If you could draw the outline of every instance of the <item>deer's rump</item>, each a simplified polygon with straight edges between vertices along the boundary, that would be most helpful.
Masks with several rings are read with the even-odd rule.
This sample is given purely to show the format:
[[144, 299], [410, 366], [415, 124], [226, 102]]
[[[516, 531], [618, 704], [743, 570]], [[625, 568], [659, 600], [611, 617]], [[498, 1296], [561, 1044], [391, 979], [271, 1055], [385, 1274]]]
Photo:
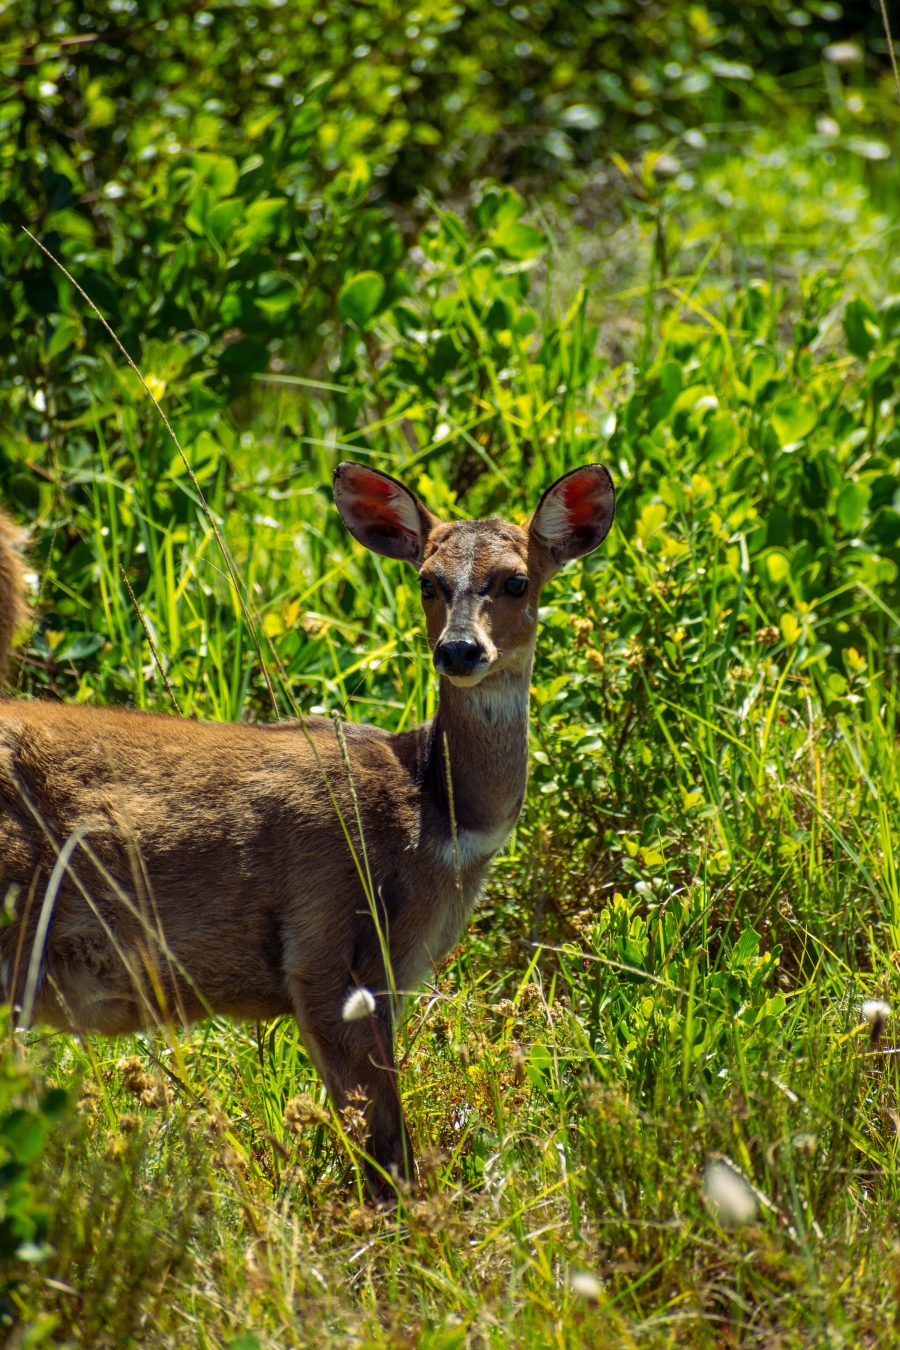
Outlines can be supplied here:
[[[55, 897], [41, 967], [35, 1016], [58, 1026], [112, 1033], [131, 1030], [159, 1018], [198, 1017], [212, 1011], [250, 1019], [292, 1012], [287, 976], [358, 951], [366, 901], [323, 771], [354, 836], [352, 800], [333, 727], [322, 719], [309, 720], [317, 754], [296, 725], [265, 727], [193, 723], [137, 713], [0, 700], [0, 893], [15, 910], [16, 922], [0, 930], [3, 994], [21, 1003], [42, 909], [53, 898], [50, 878], [66, 841], [77, 840]], [[352, 771], [369, 846], [395, 870], [415, 847], [418, 823], [417, 792], [383, 737], [376, 733], [350, 737]], [[385, 872], [385, 881], [397, 893], [403, 882]]]

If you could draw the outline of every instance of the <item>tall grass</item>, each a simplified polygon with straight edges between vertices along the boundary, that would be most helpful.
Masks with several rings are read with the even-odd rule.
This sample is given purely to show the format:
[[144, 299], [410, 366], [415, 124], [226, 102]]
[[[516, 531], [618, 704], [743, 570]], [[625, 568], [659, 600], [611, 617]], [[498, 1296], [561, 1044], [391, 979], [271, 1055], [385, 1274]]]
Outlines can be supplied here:
[[[145, 625], [184, 716], [227, 719], [271, 717], [248, 616], [261, 639], [282, 715], [315, 707], [401, 729], [432, 712], [435, 698], [411, 576], [350, 544], [329, 502], [328, 481], [335, 461], [360, 456], [405, 478], [443, 515], [501, 512], [521, 521], [554, 476], [584, 460], [608, 460], [620, 484], [620, 519], [605, 551], [557, 579], [545, 592], [533, 696], [533, 775], [526, 808], [466, 937], [404, 1014], [399, 1084], [420, 1163], [418, 1181], [385, 1213], [366, 1204], [357, 1120], [331, 1112], [290, 1020], [248, 1028], [221, 1021], [114, 1041], [34, 1033], [5, 1040], [13, 1103], [36, 1114], [48, 1083], [67, 1087], [76, 1106], [48, 1132], [31, 1180], [47, 1210], [41, 1235], [8, 1262], [11, 1344], [196, 1346], [891, 1345], [896, 1337], [897, 1073], [891, 1026], [865, 1022], [863, 1000], [896, 1002], [900, 937], [895, 661], [899, 465], [895, 312], [878, 293], [846, 299], [835, 276], [807, 276], [785, 300], [763, 268], [708, 274], [704, 259], [650, 288], [651, 342], [612, 368], [595, 333], [599, 298], [575, 287], [558, 310], [542, 261], [547, 241], [498, 190], [467, 220], [442, 212], [423, 234], [416, 286], [376, 323], [351, 333], [317, 383], [295, 383], [284, 368], [257, 382], [241, 421], [207, 416], [200, 379], [169, 380], [165, 406], [241, 570], [248, 606], [242, 610], [177, 455], [125, 370], [85, 358], [82, 417], [65, 431], [36, 532], [42, 608], [20, 669], [23, 692], [172, 711]], [[703, 1172], [720, 1158], [754, 1188], [754, 1221], [726, 1228], [704, 1201]], [[526, 229], [517, 260], [497, 244], [497, 212]], [[147, 380], [174, 358], [150, 352]]]

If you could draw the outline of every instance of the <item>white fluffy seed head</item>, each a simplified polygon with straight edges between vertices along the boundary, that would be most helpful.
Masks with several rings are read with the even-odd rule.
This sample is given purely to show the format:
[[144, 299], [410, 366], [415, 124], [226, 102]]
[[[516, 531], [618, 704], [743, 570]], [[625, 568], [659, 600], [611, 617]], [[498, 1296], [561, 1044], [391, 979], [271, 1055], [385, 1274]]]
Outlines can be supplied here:
[[375, 998], [369, 989], [362, 987], [352, 990], [343, 1004], [342, 1015], [344, 1022], [350, 1022], [362, 1019], [374, 1014], [376, 1006]]
[[734, 1227], [752, 1222], [756, 1216], [758, 1204], [755, 1192], [740, 1172], [723, 1160], [713, 1160], [706, 1167], [703, 1179], [703, 1195], [714, 1219], [724, 1227]]
[[889, 1004], [882, 1000], [873, 999], [863, 1001], [860, 1008], [861, 1019], [870, 1026], [887, 1020], [891, 1014], [891, 1009]]
[[588, 1272], [579, 1271], [571, 1274], [569, 1280], [570, 1291], [589, 1302], [599, 1302], [603, 1291], [600, 1281], [593, 1275]]

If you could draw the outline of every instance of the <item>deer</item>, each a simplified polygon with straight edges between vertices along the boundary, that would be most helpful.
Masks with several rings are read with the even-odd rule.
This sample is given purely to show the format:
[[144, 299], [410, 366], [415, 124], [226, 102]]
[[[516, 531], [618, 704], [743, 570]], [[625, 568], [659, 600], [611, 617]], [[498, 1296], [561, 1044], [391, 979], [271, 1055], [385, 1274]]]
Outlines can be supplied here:
[[[418, 575], [427, 641], [439, 680], [438, 709], [430, 722], [393, 734], [372, 725], [317, 716], [256, 724], [199, 722], [160, 713], [14, 697], [0, 697], [0, 887], [16, 919], [0, 930], [0, 991], [27, 1026], [34, 1019], [68, 1032], [111, 1035], [218, 1015], [256, 1023], [290, 1014], [337, 1111], [365, 1093], [367, 1177], [374, 1195], [392, 1194], [416, 1173], [398, 1088], [393, 1039], [399, 1004], [455, 946], [483, 887], [491, 859], [504, 846], [519, 816], [527, 787], [529, 699], [541, 589], [567, 562], [596, 550], [610, 531], [616, 508], [610, 473], [598, 463], [572, 469], [547, 488], [525, 527], [496, 518], [440, 520], [401, 482], [374, 468], [345, 461], [334, 470], [334, 503], [349, 533], [368, 550], [413, 565]], [[7, 666], [14, 628], [24, 618], [22, 533], [0, 515], [0, 679]]]

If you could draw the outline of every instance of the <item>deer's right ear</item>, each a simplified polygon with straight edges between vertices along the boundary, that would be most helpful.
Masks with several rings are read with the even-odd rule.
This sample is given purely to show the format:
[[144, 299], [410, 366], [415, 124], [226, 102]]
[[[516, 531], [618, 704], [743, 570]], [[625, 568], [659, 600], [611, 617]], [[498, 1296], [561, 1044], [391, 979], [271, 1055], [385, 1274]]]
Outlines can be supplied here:
[[421, 502], [399, 482], [382, 472], [350, 462], [343, 462], [335, 468], [333, 487], [336, 506], [343, 521], [353, 536], [367, 548], [378, 554], [411, 562], [417, 567], [422, 565], [425, 541], [435, 520]]

